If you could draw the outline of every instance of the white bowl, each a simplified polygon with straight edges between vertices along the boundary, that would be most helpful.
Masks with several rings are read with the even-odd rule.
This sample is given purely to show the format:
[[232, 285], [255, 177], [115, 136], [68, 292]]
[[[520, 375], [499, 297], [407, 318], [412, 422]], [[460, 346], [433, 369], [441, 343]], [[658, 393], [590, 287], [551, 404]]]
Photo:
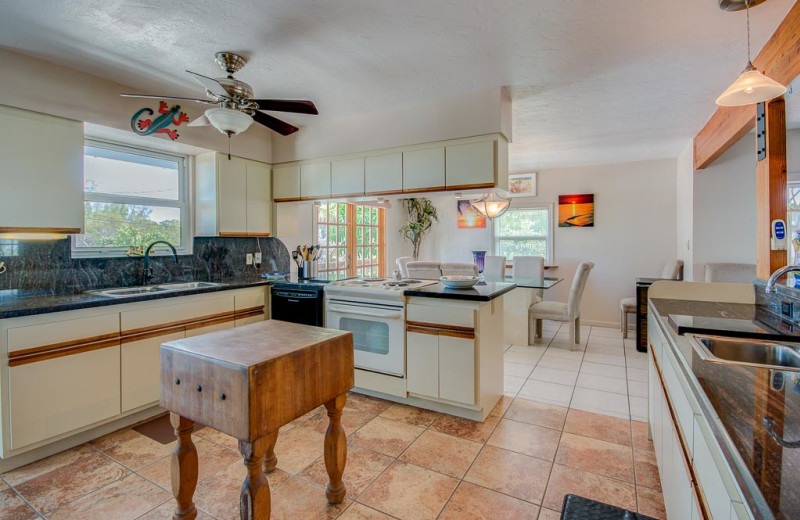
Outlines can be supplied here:
[[478, 277], [470, 276], [444, 276], [440, 278], [442, 284], [449, 288], [464, 289], [471, 288], [478, 283], [479, 279]]

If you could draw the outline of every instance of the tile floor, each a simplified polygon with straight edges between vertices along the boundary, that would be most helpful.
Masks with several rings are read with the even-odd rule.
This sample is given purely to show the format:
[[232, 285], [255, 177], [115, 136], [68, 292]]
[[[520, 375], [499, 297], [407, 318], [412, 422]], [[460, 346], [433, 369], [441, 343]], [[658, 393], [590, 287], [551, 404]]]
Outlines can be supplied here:
[[509, 346], [505, 353], [505, 395], [511, 397], [518, 397], [550, 404], [638, 421], [647, 422], [647, 355], [635, 350], [634, 333], [629, 333], [629, 339], [623, 339], [620, 330], [600, 327], [582, 327], [580, 345], [575, 345], [575, 351], [569, 341], [567, 325], [545, 321], [543, 327], [543, 337], [532, 346]]
[[[327, 420], [323, 409], [317, 409], [283, 428], [276, 449], [278, 467], [268, 478], [272, 491], [273, 519], [409, 520], [558, 519], [564, 494], [572, 492], [659, 518], [665, 518], [652, 442], [646, 439], [646, 423], [628, 420], [629, 412], [597, 413], [580, 409], [579, 389], [608, 393], [627, 399], [633, 391], [622, 392], [621, 385], [584, 376], [601, 376], [629, 383], [640, 382], [624, 373], [630, 355], [614, 342], [613, 330], [587, 329], [588, 347], [574, 354], [560, 348], [561, 334], [552, 326], [549, 347], [511, 347], [505, 357], [521, 381], [498, 405], [483, 424], [352, 393], [342, 416], [349, 443], [345, 482], [348, 492], [344, 504], [328, 507], [323, 493], [327, 477], [322, 456], [323, 436]], [[173, 506], [169, 480], [169, 454], [175, 443], [163, 445], [131, 429], [125, 429], [0, 476], [0, 520], [55, 519], [106, 520], [165, 520], [171, 518]], [[238, 496], [244, 473], [234, 438], [204, 427], [193, 435], [200, 457], [200, 479], [195, 496], [200, 520], [238, 520]], [[594, 352], [621, 363], [599, 368], [585, 355]], [[540, 383], [564, 386], [569, 398]], [[551, 398], [565, 406], [539, 402]], [[593, 350], [616, 347], [622, 352]], [[586, 408], [597, 405], [590, 399]]]

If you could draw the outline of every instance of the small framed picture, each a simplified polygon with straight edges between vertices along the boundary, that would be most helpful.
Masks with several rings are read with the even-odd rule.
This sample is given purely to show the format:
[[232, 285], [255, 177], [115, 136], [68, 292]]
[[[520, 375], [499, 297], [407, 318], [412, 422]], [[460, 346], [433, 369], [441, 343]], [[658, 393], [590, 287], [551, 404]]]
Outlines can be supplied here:
[[537, 172], [526, 172], [524, 173], [515, 173], [509, 175], [509, 185], [508, 192], [510, 197], [532, 197], [537, 195]]

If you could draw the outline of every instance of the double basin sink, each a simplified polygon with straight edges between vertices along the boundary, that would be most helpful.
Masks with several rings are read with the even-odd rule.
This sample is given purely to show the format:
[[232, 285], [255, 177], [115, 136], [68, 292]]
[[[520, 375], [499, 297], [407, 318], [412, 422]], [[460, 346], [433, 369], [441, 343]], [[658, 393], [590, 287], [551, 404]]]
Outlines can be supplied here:
[[715, 362], [737, 364], [779, 370], [800, 371], [800, 344], [745, 339], [695, 334], [691, 341], [698, 355], [705, 360]]
[[88, 294], [116, 298], [121, 298], [158, 293], [188, 291], [193, 290], [221, 286], [226, 284], [210, 282], [188, 282], [184, 283], [174, 283], [157, 285], [102, 289], [85, 291]]

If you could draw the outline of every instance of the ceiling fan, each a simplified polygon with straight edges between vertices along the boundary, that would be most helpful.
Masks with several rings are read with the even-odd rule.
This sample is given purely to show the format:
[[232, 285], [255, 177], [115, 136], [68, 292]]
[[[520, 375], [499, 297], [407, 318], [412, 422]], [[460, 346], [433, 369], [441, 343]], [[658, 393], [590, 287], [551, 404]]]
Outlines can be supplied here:
[[261, 111], [274, 111], [318, 115], [317, 109], [312, 101], [298, 100], [255, 99], [252, 87], [241, 80], [235, 79], [233, 75], [243, 68], [248, 61], [242, 56], [231, 52], [216, 52], [215, 62], [227, 73], [227, 77], [219, 78], [212, 78], [187, 70], [206, 90], [207, 99], [199, 99], [170, 96], [160, 96], [122, 93], [123, 97], [181, 100], [220, 106], [207, 109], [204, 115], [191, 122], [187, 126], [212, 126], [229, 137], [245, 131], [254, 121], [284, 136], [289, 135], [300, 130], [296, 127]]

